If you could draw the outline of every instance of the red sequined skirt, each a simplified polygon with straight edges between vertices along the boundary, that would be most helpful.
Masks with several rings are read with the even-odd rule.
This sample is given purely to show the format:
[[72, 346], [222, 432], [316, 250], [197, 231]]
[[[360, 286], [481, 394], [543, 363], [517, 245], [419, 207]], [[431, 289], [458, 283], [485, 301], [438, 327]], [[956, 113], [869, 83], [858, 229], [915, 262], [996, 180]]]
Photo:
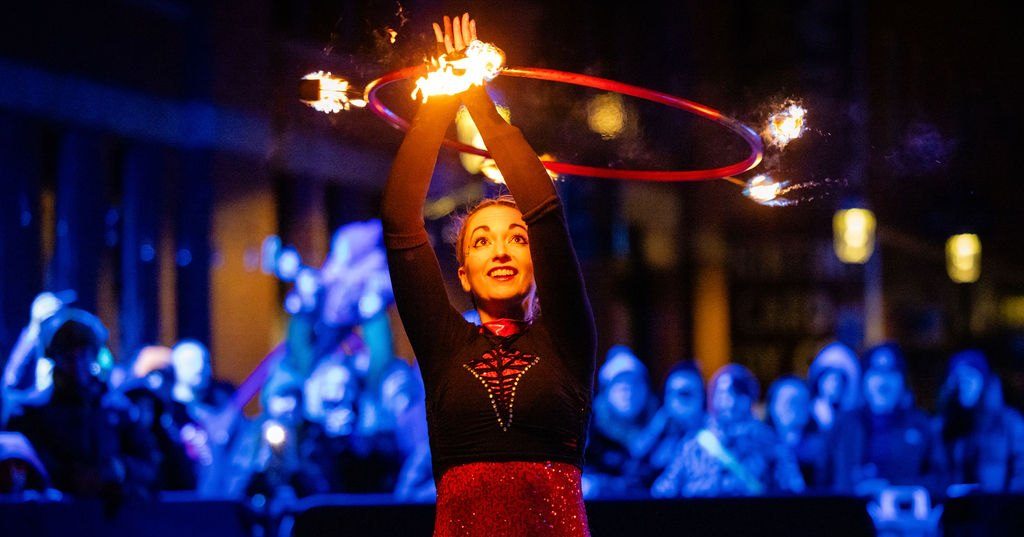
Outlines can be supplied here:
[[437, 487], [437, 512], [433, 537], [477, 536], [500, 537], [590, 537], [581, 487], [581, 470], [571, 464], [556, 462], [517, 462], [481, 462], [455, 466], [444, 473]]

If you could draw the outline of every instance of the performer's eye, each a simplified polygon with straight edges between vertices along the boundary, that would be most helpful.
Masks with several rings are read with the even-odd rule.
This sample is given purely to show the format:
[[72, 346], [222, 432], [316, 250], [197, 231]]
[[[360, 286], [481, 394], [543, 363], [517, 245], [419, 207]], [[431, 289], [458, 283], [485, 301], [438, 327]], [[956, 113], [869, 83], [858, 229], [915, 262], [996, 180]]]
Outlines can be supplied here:
[[528, 244], [528, 240], [526, 236], [522, 234], [514, 234], [510, 239], [511, 242], [518, 244]]
[[490, 241], [487, 237], [478, 237], [473, 241], [472, 246], [475, 248], [477, 248], [488, 245]]

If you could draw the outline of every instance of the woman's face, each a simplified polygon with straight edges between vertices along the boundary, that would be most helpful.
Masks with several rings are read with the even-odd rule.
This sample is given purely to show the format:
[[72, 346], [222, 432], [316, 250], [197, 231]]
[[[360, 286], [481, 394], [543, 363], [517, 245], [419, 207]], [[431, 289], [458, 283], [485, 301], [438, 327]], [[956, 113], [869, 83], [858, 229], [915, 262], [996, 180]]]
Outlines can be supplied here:
[[637, 373], [619, 374], [608, 387], [607, 399], [615, 413], [620, 419], [631, 421], [637, 418], [644, 411], [649, 394], [649, 390], [645, 379]]
[[891, 370], [870, 369], [865, 373], [864, 384], [865, 398], [871, 411], [875, 414], [888, 414], [895, 410], [903, 395], [905, 386], [903, 377], [900, 372]]
[[961, 405], [966, 408], [973, 408], [981, 398], [984, 386], [984, 375], [977, 369], [968, 365], [961, 364], [956, 366], [952, 372], [952, 376], [957, 384], [958, 397]]
[[779, 387], [769, 405], [769, 411], [775, 424], [780, 427], [785, 428], [802, 429], [810, 419], [809, 406], [809, 397], [807, 391], [794, 383], [787, 383]]
[[478, 308], [499, 313], [508, 309], [510, 305], [519, 307], [533, 296], [535, 288], [533, 267], [526, 225], [519, 210], [505, 205], [495, 205], [481, 209], [471, 216], [465, 226], [466, 231], [462, 243], [464, 262], [458, 273], [463, 289], [474, 296]]
[[702, 412], [703, 391], [701, 378], [694, 373], [685, 371], [673, 374], [666, 380], [665, 395], [665, 403], [672, 417], [678, 422], [687, 423], [695, 421]]
[[727, 375], [719, 378], [712, 388], [711, 405], [716, 418], [720, 423], [733, 423], [750, 419], [753, 401], [750, 396], [736, 391], [734, 384], [735, 380]]
[[840, 370], [836, 369], [827, 369], [821, 376], [818, 382], [819, 394], [826, 400], [830, 402], [837, 403], [842, 400], [846, 387], [846, 378]]

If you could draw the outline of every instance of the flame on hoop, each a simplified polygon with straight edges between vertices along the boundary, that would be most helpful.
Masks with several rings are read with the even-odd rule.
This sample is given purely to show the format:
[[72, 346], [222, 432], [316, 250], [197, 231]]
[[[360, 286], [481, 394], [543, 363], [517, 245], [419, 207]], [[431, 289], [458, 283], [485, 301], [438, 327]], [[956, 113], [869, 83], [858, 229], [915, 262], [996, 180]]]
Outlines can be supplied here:
[[779, 182], [767, 175], [761, 174], [750, 179], [744, 189], [743, 194], [749, 198], [761, 204], [768, 205], [773, 204], [787, 185], [786, 181]]
[[496, 78], [504, 67], [505, 55], [500, 49], [491, 44], [475, 40], [465, 49], [464, 54], [450, 59], [447, 54], [442, 55], [433, 62], [436, 68], [417, 80], [416, 87], [411, 95], [412, 99], [427, 102], [429, 97], [437, 95], [453, 95], [464, 91], [475, 85], [481, 85]]
[[[305, 75], [300, 86], [301, 101], [319, 111], [326, 113], [335, 113], [355, 107], [360, 108], [365, 106], [366, 102], [357, 91], [351, 89], [349, 81], [343, 78], [335, 76], [328, 72], [318, 71]], [[361, 96], [353, 99], [352, 94]]]
[[783, 105], [782, 109], [770, 116], [765, 130], [765, 134], [770, 143], [780, 148], [785, 147], [788, 143], [802, 135], [805, 129], [806, 109], [796, 103], [790, 102]]

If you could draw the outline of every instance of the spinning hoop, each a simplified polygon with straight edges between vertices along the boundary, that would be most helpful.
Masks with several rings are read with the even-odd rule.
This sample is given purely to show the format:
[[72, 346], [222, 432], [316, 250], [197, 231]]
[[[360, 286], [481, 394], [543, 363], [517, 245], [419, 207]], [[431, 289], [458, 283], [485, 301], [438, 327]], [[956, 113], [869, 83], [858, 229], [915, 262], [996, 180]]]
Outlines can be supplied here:
[[[759, 164], [763, 156], [763, 143], [761, 137], [753, 130], [737, 120], [701, 104], [668, 94], [599, 77], [548, 69], [532, 68], [505, 68], [501, 76], [533, 79], [564, 83], [623, 94], [684, 110], [712, 121], [739, 135], [749, 146], [750, 154], [741, 161], [721, 167], [690, 170], [669, 171], [618, 169], [580, 165], [563, 162], [543, 162], [546, 168], [558, 174], [562, 174], [615, 179], [635, 179], [666, 182], [707, 180], [729, 177], [751, 170]], [[376, 92], [391, 83], [426, 75], [427, 66], [414, 66], [388, 73], [370, 82], [366, 87], [366, 99], [372, 111], [390, 124], [402, 130], [408, 130], [409, 122], [392, 111], [382, 103]], [[484, 150], [446, 138], [443, 144], [459, 151], [489, 158], [490, 154]]]

